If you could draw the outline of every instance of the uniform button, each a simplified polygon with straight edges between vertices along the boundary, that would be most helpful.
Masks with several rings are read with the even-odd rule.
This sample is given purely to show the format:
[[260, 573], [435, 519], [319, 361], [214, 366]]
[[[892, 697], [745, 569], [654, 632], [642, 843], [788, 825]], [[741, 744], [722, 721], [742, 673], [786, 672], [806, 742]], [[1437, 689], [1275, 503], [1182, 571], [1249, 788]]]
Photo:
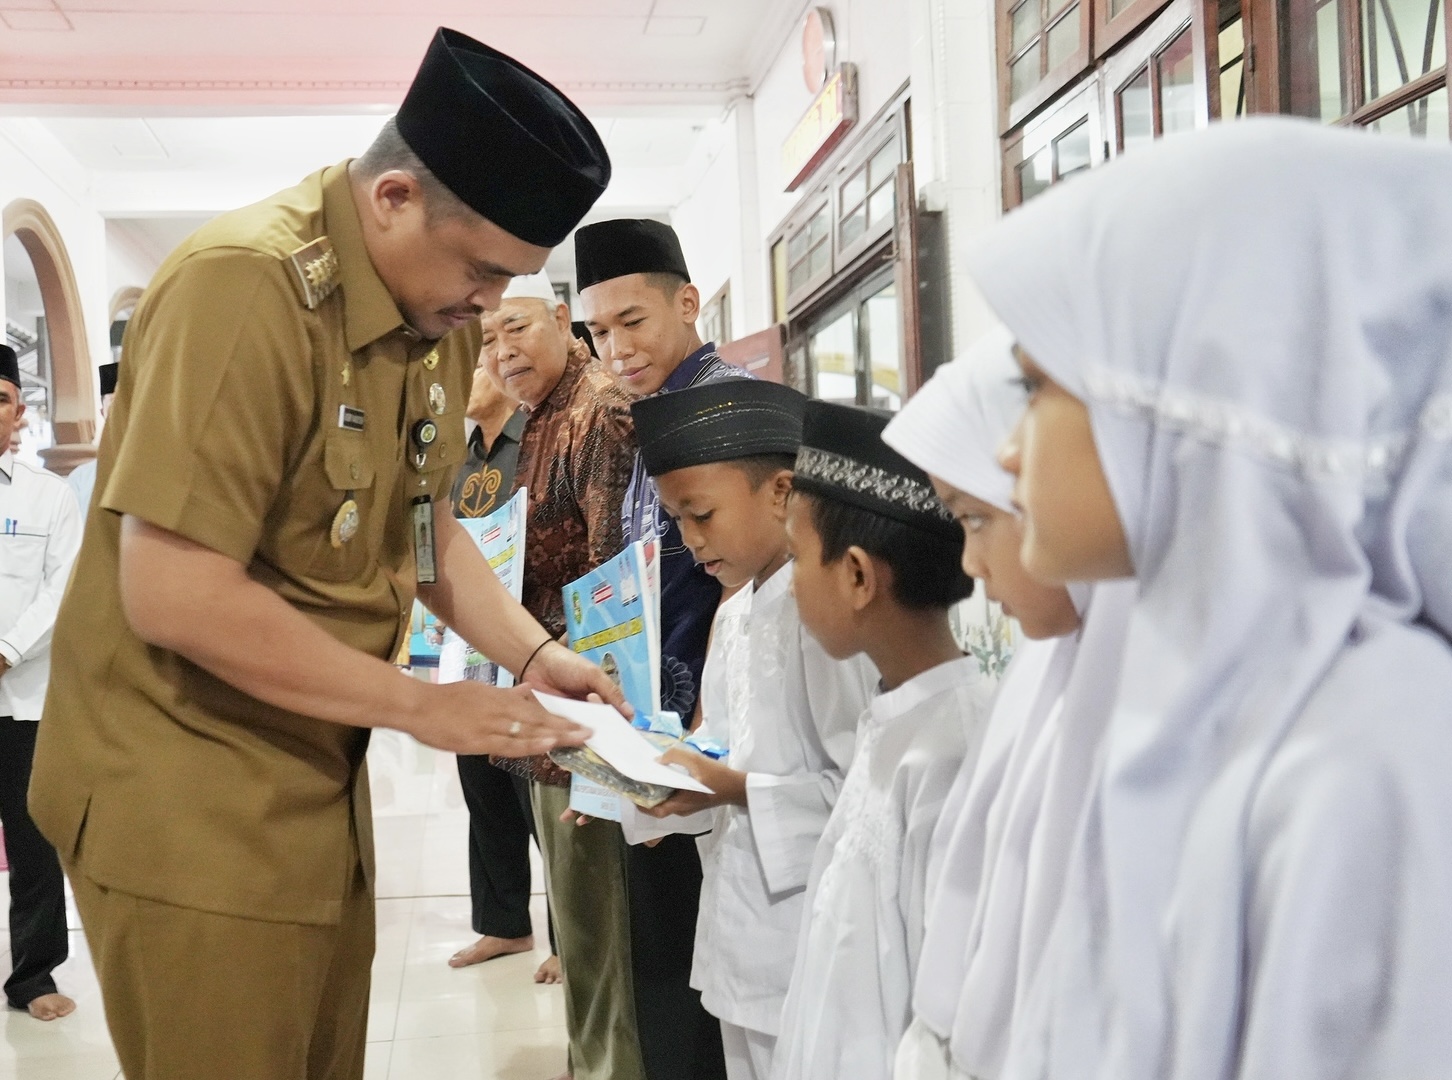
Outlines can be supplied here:
[[440, 455], [446, 454], [447, 450], [447, 442], [441, 442], [437, 448]]
[[360, 476], [360, 467], [356, 462], [349, 465], [350, 478], [357, 482]]

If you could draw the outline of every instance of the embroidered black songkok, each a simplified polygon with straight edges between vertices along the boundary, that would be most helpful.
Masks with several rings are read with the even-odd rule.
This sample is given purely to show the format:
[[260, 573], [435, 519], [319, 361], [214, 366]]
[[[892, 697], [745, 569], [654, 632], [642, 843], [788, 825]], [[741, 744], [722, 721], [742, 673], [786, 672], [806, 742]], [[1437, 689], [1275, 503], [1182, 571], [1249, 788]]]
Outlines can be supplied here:
[[884, 412], [812, 400], [806, 406], [802, 444], [797, 457], [794, 488], [812, 496], [835, 500], [900, 522], [957, 543], [963, 542], [962, 530], [932, 488], [928, 475], [882, 441], [881, 434], [891, 417]]

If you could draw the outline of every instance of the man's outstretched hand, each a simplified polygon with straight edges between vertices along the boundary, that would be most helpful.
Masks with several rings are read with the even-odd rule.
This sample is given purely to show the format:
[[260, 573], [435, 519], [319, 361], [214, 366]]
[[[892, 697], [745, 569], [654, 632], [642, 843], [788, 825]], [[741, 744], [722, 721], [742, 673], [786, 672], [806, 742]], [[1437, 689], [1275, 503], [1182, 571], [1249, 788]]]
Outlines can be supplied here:
[[576, 699], [589, 699], [593, 695], [599, 700], [614, 707], [629, 719], [633, 716], [633, 710], [626, 701], [620, 687], [598, 666], [558, 642], [545, 645], [524, 672], [524, 682], [545, 692]]

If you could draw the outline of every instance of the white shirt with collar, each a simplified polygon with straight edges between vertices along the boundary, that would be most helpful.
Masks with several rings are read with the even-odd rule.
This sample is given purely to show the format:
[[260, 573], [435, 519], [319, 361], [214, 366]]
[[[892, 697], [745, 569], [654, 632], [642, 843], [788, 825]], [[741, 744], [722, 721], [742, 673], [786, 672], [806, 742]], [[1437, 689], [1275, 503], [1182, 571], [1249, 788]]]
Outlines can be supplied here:
[[0, 716], [12, 716], [18, 720], [40, 720], [49, 676], [51, 637], [59, 605], [81, 542], [81, 519], [76, 499], [65, 479], [19, 460], [9, 450], [0, 456], [0, 654], [11, 666], [0, 679]]

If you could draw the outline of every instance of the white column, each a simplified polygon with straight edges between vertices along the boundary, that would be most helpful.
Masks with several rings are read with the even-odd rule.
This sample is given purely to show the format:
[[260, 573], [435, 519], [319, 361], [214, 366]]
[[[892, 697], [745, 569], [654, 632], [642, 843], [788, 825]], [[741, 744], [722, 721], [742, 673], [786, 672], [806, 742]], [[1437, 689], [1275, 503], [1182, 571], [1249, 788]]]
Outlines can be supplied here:
[[963, 255], [976, 237], [1000, 218], [1002, 202], [996, 95], [994, 0], [910, 0], [908, 7], [911, 34], [914, 159], [920, 201], [925, 209], [943, 211], [946, 218], [954, 349], [960, 352], [997, 322], [963, 267]]

